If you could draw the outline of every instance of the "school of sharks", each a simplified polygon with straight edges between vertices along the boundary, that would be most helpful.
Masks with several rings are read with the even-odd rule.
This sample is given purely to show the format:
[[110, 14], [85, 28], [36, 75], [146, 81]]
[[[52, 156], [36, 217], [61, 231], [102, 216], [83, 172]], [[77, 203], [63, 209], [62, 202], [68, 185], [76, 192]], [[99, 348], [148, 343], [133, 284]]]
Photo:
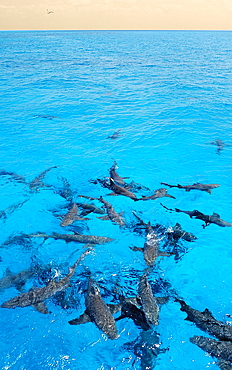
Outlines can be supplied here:
[[[30, 234], [26, 234], [21, 231], [15, 236], [5, 241], [0, 247], [3, 248], [18, 240], [24, 241], [53, 239], [54, 243], [58, 240], [62, 240], [66, 243], [72, 242], [84, 244], [84, 251], [61, 279], [51, 276], [41, 288], [33, 287], [27, 292], [24, 288], [29, 279], [39, 277], [41, 271], [35, 268], [21, 271], [15, 275], [8, 270], [0, 280], [0, 292], [13, 286], [18, 290], [19, 294], [1, 303], [1, 309], [9, 309], [32, 306], [36, 310], [42, 314], [49, 314], [49, 310], [45, 302], [53, 297], [64, 298], [60, 293], [65, 292], [70, 285], [80, 263], [86, 260], [95, 248], [94, 246], [112, 242], [112, 238], [106, 235], [101, 236], [82, 234], [70, 228], [73, 224], [82, 223], [88, 223], [88, 216], [93, 215], [101, 220], [109, 220], [118, 228], [128, 228], [131, 232], [140, 234], [144, 239], [144, 247], [130, 246], [131, 253], [140, 252], [145, 266], [137, 280], [137, 296], [125, 296], [120, 286], [116, 287], [113, 293], [117, 302], [110, 304], [106, 303], [101, 291], [101, 287], [89, 270], [83, 277], [86, 283], [85, 295], [85, 311], [79, 316], [68, 321], [73, 327], [91, 322], [111, 340], [116, 340], [119, 336], [117, 322], [126, 318], [131, 319], [141, 332], [140, 339], [134, 345], [134, 354], [141, 359], [141, 369], [153, 369], [155, 365], [155, 359], [159, 354], [169, 349], [161, 349], [157, 344], [157, 339], [154, 335], [154, 330], [159, 324], [159, 312], [161, 308], [171, 298], [187, 315], [185, 319], [193, 323], [208, 336], [194, 335], [189, 341], [216, 358], [218, 367], [223, 370], [232, 369], [232, 326], [215, 318], [208, 308], [201, 312], [188, 305], [181, 296], [181, 292], [176, 292], [170, 288], [169, 294], [161, 297], [154, 294], [150, 277], [151, 272], [155, 270], [157, 262], [160, 258], [178, 257], [179, 249], [179, 243], [193, 242], [198, 238], [191, 233], [182, 229], [179, 223], [169, 227], [144, 221], [142, 217], [135, 212], [137, 202], [152, 202], [165, 197], [176, 199], [167, 189], [177, 188], [181, 191], [202, 191], [211, 194], [220, 185], [196, 183], [189, 185], [161, 183], [163, 187], [152, 192], [144, 186], [119, 175], [116, 161], [114, 161], [105, 177], [89, 180], [96, 188], [96, 194], [77, 194], [71, 189], [67, 179], [62, 178], [63, 187], [54, 191], [67, 201], [65, 213], [60, 218], [59, 224], [65, 231], [61, 233], [46, 233], [36, 231]], [[201, 220], [204, 228], [212, 224], [222, 227], [231, 227], [232, 223], [224, 220], [216, 213], [209, 215], [205, 214], [198, 210], [182, 210], [178, 208], [170, 208], [160, 203], [166, 213], [181, 212], [187, 215], [192, 219]], [[54, 166], [44, 171], [30, 182], [26, 181], [25, 177], [5, 170], [0, 170], [0, 176], [26, 185], [34, 193], [45, 186], [44, 179], [49, 171], [54, 170], [58, 167]], [[123, 212], [118, 213], [109, 201], [111, 195], [131, 198], [131, 213], [134, 223], [127, 223]], [[26, 201], [12, 205], [0, 213], [0, 218], [6, 218], [19, 207], [23, 207]], [[212, 144], [217, 145], [218, 151], [222, 150], [222, 142], [218, 140]], [[108, 138], [115, 139], [119, 136], [120, 129]], [[110, 193], [102, 195], [102, 188], [109, 189]], [[160, 239], [166, 240], [161, 251], [160, 246]]]

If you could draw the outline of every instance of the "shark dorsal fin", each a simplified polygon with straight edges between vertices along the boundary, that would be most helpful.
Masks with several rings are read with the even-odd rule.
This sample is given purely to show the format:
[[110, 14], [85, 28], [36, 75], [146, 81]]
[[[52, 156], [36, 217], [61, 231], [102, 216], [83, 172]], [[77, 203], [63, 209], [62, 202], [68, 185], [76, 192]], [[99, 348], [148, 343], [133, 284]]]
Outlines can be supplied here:
[[9, 268], [7, 266], [5, 274], [7, 275], [5, 276], [9, 276], [8, 277], [13, 275], [13, 274]]
[[214, 212], [213, 212], [212, 216], [219, 218], [220, 218], [220, 215]]
[[116, 313], [121, 310], [121, 304], [107, 304], [107, 306], [109, 309], [112, 315]]
[[212, 314], [210, 310], [206, 308], [202, 313], [203, 314], [208, 318], [211, 319], [215, 319]]

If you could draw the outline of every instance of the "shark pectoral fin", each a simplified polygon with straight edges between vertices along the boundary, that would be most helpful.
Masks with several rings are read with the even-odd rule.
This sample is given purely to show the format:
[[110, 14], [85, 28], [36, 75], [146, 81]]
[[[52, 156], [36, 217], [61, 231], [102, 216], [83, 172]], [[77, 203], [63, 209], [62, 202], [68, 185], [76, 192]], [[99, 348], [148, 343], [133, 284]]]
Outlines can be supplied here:
[[165, 353], [165, 352], [169, 351], [170, 348], [169, 347], [167, 348], [159, 348], [156, 350], [152, 352], [156, 352], [154, 353], [157, 357], [157, 354]]
[[78, 318], [68, 321], [69, 324], [72, 325], [77, 325], [84, 324], [92, 321], [91, 320], [91, 319], [89, 315], [86, 312], [84, 313]]
[[78, 197], [84, 198], [92, 200], [98, 200], [98, 198], [96, 198], [88, 196], [82, 195], [78, 195]]
[[128, 247], [132, 250], [135, 251], [139, 251], [144, 252], [144, 248], [133, 246], [135, 247]]
[[85, 216], [93, 212], [93, 210], [84, 210], [82, 211], [81, 211], [80, 215], [83, 216]]
[[121, 310], [121, 306], [123, 305], [120, 304], [107, 304], [108, 308], [109, 308], [112, 315], [116, 313]]
[[169, 297], [167, 296], [165, 297], [156, 297], [156, 300], [159, 305], [162, 305], [167, 303], [169, 299]]
[[165, 194], [165, 197], [169, 197], [175, 199], [177, 199], [173, 196], [168, 194]]
[[109, 194], [106, 195], [111, 196], [118, 196], [120, 194], [117, 194], [113, 192]]
[[94, 244], [89, 243], [85, 244], [82, 248], [92, 248], [96, 245]]
[[126, 315], [121, 315], [117, 318], [115, 318], [115, 321], [118, 321], [122, 319], [126, 318]]
[[119, 213], [119, 216], [123, 216], [125, 212], [123, 211]]
[[45, 314], [51, 313], [50, 312], [47, 307], [45, 303], [46, 302], [40, 302], [38, 303], [37, 303], [31, 306], [33, 307], [39, 312]]
[[125, 302], [128, 302], [136, 306], [138, 305], [138, 300], [139, 300], [141, 299], [137, 297], [139, 296], [135, 297], [131, 297], [125, 298]]
[[213, 192], [209, 189], [205, 190], [207, 193], [211, 194]]
[[159, 251], [158, 254], [160, 256], [168, 256], [175, 255], [175, 253], [173, 252], [165, 252]]
[[105, 220], [110, 220], [109, 216], [107, 215], [103, 216], [97, 217], [98, 219]]
[[83, 218], [79, 216], [77, 216], [76, 215], [75, 220], [79, 221], [86, 220], [91, 220], [88, 218]]

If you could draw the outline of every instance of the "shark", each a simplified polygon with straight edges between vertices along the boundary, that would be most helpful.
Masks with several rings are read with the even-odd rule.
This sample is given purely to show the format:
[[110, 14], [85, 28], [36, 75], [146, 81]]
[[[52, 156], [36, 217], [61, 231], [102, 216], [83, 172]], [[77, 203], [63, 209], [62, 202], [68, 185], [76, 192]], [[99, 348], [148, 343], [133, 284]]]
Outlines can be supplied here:
[[3, 290], [7, 289], [11, 287], [15, 287], [16, 289], [20, 291], [29, 279], [35, 275], [36, 273], [36, 271], [32, 269], [29, 269], [23, 270], [18, 273], [14, 274], [8, 269], [6, 271], [6, 275], [0, 279], [0, 291]]
[[28, 182], [26, 181], [25, 177], [17, 174], [18, 173], [6, 171], [4, 170], [0, 170], [0, 175], [9, 176], [14, 180], [19, 183], [22, 183], [26, 185], [30, 188], [31, 191], [37, 191], [39, 187], [44, 186], [44, 184], [42, 181], [42, 180], [49, 171], [54, 168], [56, 168], [59, 166], [53, 166], [45, 170], [33, 179], [32, 181]]
[[72, 190], [69, 181], [64, 177], [58, 177], [62, 182], [63, 183], [63, 187], [61, 188], [54, 188], [54, 192], [57, 194], [58, 194], [63, 198], [69, 202], [73, 202], [72, 201], [75, 194], [75, 191]]
[[197, 239], [197, 237], [193, 234], [182, 229], [181, 225], [178, 223], [176, 223], [174, 227], [169, 227], [166, 232], [169, 239], [173, 240], [175, 242], [179, 240], [180, 238], [189, 242], [191, 242]]
[[1, 210], [0, 213], [0, 219], [5, 219], [3, 220], [7, 219], [8, 214], [11, 214], [12, 213], [19, 208], [23, 206], [23, 204], [27, 202], [29, 200], [27, 199], [21, 202], [17, 203], [16, 203], [8, 207], [4, 210]]
[[128, 179], [128, 177], [123, 177], [119, 176], [117, 172], [116, 171], [116, 170], [118, 167], [116, 162], [114, 162], [114, 163], [110, 169], [110, 178], [112, 178], [115, 182], [116, 183], [119, 185], [124, 186], [125, 184], [125, 183], [124, 179]]
[[99, 199], [99, 201], [103, 203], [106, 209], [107, 214], [106, 216], [98, 217], [100, 219], [106, 220], [110, 220], [114, 223], [120, 226], [125, 226], [126, 222], [124, 218], [122, 216], [124, 212], [118, 213], [115, 210], [111, 204], [105, 200], [104, 200], [102, 196]]
[[125, 226], [126, 223], [123, 217], [122, 216], [124, 212], [118, 213], [115, 210], [111, 204], [105, 200], [104, 200], [102, 196], [99, 198], [81, 195], [78, 196], [93, 200], [97, 200], [104, 204], [105, 209], [107, 214], [105, 216], [97, 217], [98, 218], [104, 220], [111, 220], [112, 222], [121, 226]]
[[121, 129], [119, 129], [116, 131], [111, 135], [106, 138], [109, 138], [113, 140], [117, 139], [119, 137], [123, 135], [120, 135]]
[[31, 234], [27, 235], [27, 237], [41, 237], [46, 239], [48, 238], [52, 238], [56, 240], [64, 240], [66, 243], [71, 242], [75, 242], [87, 244], [102, 244], [113, 241], [114, 239], [102, 236], [86, 235], [84, 235], [80, 234], [76, 232], [73, 234], [64, 234], [54, 233], [50, 235], [49, 235], [45, 233], [41, 233]]
[[221, 152], [225, 146], [232, 146], [229, 144], [227, 144], [220, 139], [218, 139], [214, 141], [209, 143], [209, 144], [216, 145], [217, 147], [216, 153], [220, 155], [221, 153]]
[[66, 276], [56, 282], [55, 278], [51, 280], [47, 285], [41, 288], [31, 290], [25, 293], [23, 293], [13, 298], [2, 303], [1, 307], [10, 309], [10, 308], [31, 306], [41, 313], [47, 314], [49, 312], [46, 306], [45, 301], [50, 298], [57, 293], [69, 287], [70, 283], [70, 280], [73, 275], [75, 271], [77, 266], [80, 262], [91, 250], [88, 250], [84, 252], [74, 264], [74, 265], [69, 268], [69, 272]]
[[114, 320], [117, 321], [125, 318], [129, 318], [133, 320], [134, 324], [145, 331], [149, 330], [150, 329], [150, 325], [147, 321], [146, 316], [144, 312], [141, 308], [138, 307], [138, 303], [136, 298], [132, 300], [131, 299], [127, 299], [123, 297], [121, 300], [121, 315]]
[[27, 184], [29, 186], [30, 190], [35, 191], [33, 190], [38, 190], [39, 187], [44, 186], [44, 183], [42, 181], [45, 176], [48, 172], [54, 168], [56, 168], [59, 166], [53, 166], [45, 170], [33, 179], [31, 182]]
[[126, 188], [116, 184], [117, 183], [113, 180], [115, 179], [110, 178], [110, 186], [109, 188], [114, 192], [109, 195], [122, 195], [130, 198], [135, 201], [139, 199], [136, 196], [136, 195]]
[[141, 303], [142, 309], [144, 312], [147, 322], [150, 326], [154, 325], [158, 325], [159, 311], [158, 301], [152, 292], [151, 286], [149, 282], [147, 277], [147, 273], [145, 272], [142, 276], [139, 281], [138, 288], [138, 299], [139, 299]]
[[95, 204], [82, 203], [78, 203], [78, 208], [79, 206], [82, 210], [81, 212], [81, 216], [85, 216], [89, 214], [89, 213], [104, 214], [105, 214], [105, 212], [103, 208], [100, 208], [94, 205]]
[[25, 177], [14, 172], [7, 171], [3, 169], [1, 170], [0, 171], [0, 176], [6, 176], [10, 177], [17, 182], [20, 183], [26, 184], [26, 180]]
[[175, 253], [171, 253], [165, 252], [159, 250], [159, 240], [157, 234], [151, 225], [149, 221], [146, 225], [145, 223], [147, 231], [146, 240], [143, 248], [134, 246], [129, 248], [135, 251], [139, 251], [143, 252], [144, 258], [145, 261], [148, 266], [154, 266], [156, 259], [160, 256], [169, 256]]
[[[167, 228], [159, 224], [157, 224], [154, 226], [152, 226], [153, 229], [162, 236], [167, 234], [167, 238], [171, 241], [176, 242], [180, 239], [182, 239], [190, 242], [195, 240], [198, 238], [197, 237], [193, 235], [193, 234], [182, 229], [181, 225], [177, 222], [173, 227], [171, 226]], [[146, 223], [135, 213], [137, 212], [132, 211], [133, 215], [139, 220], [139, 224], [135, 225], [143, 229], [147, 229], [148, 227], [148, 223]]]
[[220, 184], [209, 184], [195, 183], [192, 185], [179, 185], [181, 184], [176, 185], [172, 185], [165, 183], [161, 182], [161, 184], [167, 186], [171, 188], [174, 187], [178, 187], [176, 188], [187, 190], [185, 191], [196, 190], [204, 191], [210, 194], [212, 193], [212, 189], [214, 189], [220, 186]]
[[78, 215], [78, 211], [79, 213], [78, 207], [76, 203], [73, 203], [69, 211], [64, 215], [63, 219], [60, 224], [63, 227], [67, 226], [73, 223], [74, 221], [78, 221], [89, 220], [88, 218], [83, 218], [79, 216]]
[[78, 325], [83, 324], [89, 322], [93, 322], [97, 326], [99, 330], [106, 334], [109, 339], [117, 339], [119, 336], [116, 326], [115, 320], [113, 316], [113, 313], [120, 309], [120, 306], [111, 305], [107, 305], [103, 299], [101, 295], [100, 290], [95, 282], [92, 278], [89, 278], [88, 283], [88, 288], [85, 297], [85, 303], [86, 309], [84, 313], [78, 318], [69, 321], [69, 325]]
[[121, 311], [121, 316], [117, 317], [115, 321], [122, 320], [120, 319], [128, 318], [132, 319], [135, 325], [140, 328], [144, 331], [148, 331], [154, 326], [158, 325], [159, 311], [159, 306], [164, 304], [168, 302], [168, 297], [157, 297], [153, 295], [152, 289], [147, 276], [147, 271], [139, 278], [138, 287], [138, 291], [137, 296], [133, 297], [126, 297], [122, 296], [120, 297]]
[[185, 320], [191, 321], [191, 322], [195, 323], [196, 326], [202, 330], [214, 336], [220, 340], [227, 341], [232, 341], [232, 326], [229, 325], [215, 319], [211, 312], [206, 308], [205, 310], [201, 312], [195, 309], [194, 309], [188, 305], [182, 300], [178, 299], [174, 299], [181, 304], [181, 311], [187, 312], [187, 316]]
[[190, 218], [199, 219], [205, 222], [205, 225], [203, 225], [203, 229], [204, 228], [212, 223], [217, 225], [221, 227], [232, 227], [232, 223], [225, 221], [221, 219], [219, 214], [215, 213], [214, 213], [211, 215], [206, 215], [201, 212], [197, 210], [191, 211], [184, 211], [177, 208], [173, 209], [168, 208], [161, 203], [160, 203], [164, 208], [170, 211], [182, 212], [190, 216]]
[[175, 199], [177, 199], [173, 196], [168, 194], [166, 189], [164, 188], [159, 188], [161, 189], [157, 189], [153, 195], [149, 196], [141, 196], [143, 197], [136, 200], [155, 200], [162, 197], [169, 197]]
[[203, 350], [207, 352], [212, 356], [229, 362], [231, 363], [232, 361], [232, 342], [230, 341], [221, 341], [206, 337], [202, 336], [198, 336], [196, 335], [192, 337], [191, 336], [190, 341], [191, 343], [195, 344]]

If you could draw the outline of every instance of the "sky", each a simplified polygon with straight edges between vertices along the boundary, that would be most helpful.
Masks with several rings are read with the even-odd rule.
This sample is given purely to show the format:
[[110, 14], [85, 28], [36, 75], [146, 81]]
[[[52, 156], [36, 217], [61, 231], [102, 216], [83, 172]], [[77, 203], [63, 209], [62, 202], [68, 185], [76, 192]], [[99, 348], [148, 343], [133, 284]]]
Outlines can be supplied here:
[[0, 0], [0, 30], [232, 30], [232, 0]]

